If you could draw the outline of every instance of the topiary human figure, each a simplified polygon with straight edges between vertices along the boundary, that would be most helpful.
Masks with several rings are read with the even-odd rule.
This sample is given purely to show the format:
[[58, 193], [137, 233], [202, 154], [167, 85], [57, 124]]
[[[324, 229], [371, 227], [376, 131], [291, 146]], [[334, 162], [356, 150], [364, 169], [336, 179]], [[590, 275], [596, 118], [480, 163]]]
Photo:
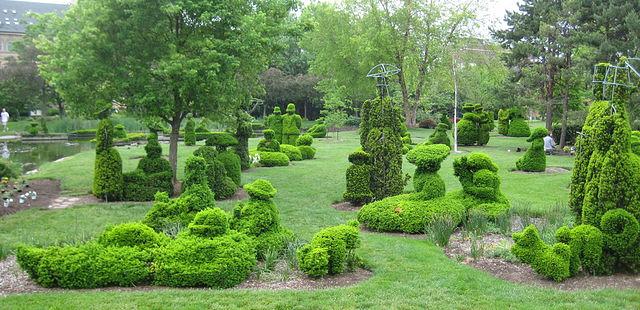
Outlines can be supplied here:
[[145, 148], [146, 156], [141, 159], [138, 164], [137, 169], [141, 170], [146, 174], [151, 174], [163, 172], [171, 172], [171, 167], [169, 161], [161, 157], [162, 153], [162, 148], [158, 141], [157, 135], [152, 133], [147, 137], [147, 143], [144, 148]]
[[123, 185], [122, 162], [119, 152], [113, 146], [113, 134], [114, 128], [112, 122], [108, 119], [104, 119], [100, 121], [96, 134], [96, 154], [94, 170], [93, 193], [96, 197], [109, 201], [115, 201], [122, 198], [124, 183]]
[[458, 121], [457, 127], [458, 133], [457, 132], [459, 145], [469, 146], [476, 145], [478, 138], [478, 133], [477, 124], [480, 116], [475, 113], [475, 105], [471, 104], [465, 104], [462, 108], [463, 115], [462, 119]]
[[196, 142], [195, 121], [193, 119], [190, 115], [185, 125], [184, 131], [185, 131], [184, 135], [184, 139], [185, 145], [190, 146], [192, 146], [196, 144]]
[[442, 144], [451, 147], [451, 143], [449, 138], [447, 134], [447, 130], [450, 129], [448, 125], [444, 123], [439, 123], [436, 127], [435, 131], [434, 132], [429, 138], [428, 143], [433, 144]]
[[258, 256], [262, 256], [268, 250], [281, 251], [286, 244], [286, 240], [292, 236], [292, 232], [280, 226], [279, 212], [275, 204], [271, 199], [276, 196], [277, 191], [268, 180], [259, 179], [251, 183], [245, 185], [244, 188], [250, 196], [249, 202], [240, 203], [234, 207], [232, 219], [230, 221], [231, 228], [244, 233], [250, 236], [256, 237]]
[[264, 139], [261, 139], [258, 144], [257, 149], [258, 151], [269, 152], [280, 152], [280, 146], [279, 142], [275, 139], [275, 133], [272, 129], [267, 129], [263, 131], [264, 137]]
[[478, 136], [477, 145], [482, 146], [487, 144], [490, 138], [489, 134], [495, 127], [493, 117], [493, 113], [489, 112], [485, 112], [482, 106], [478, 104], [474, 107], [474, 112], [478, 117], [477, 124]]
[[251, 162], [249, 154], [249, 139], [252, 135], [253, 131], [250, 120], [250, 116], [245, 112], [239, 112], [237, 118], [236, 137], [238, 140], [238, 144], [234, 148], [236, 154], [240, 157], [241, 169], [245, 170], [250, 168]]
[[270, 129], [274, 131], [275, 135], [275, 139], [280, 143], [282, 143], [283, 117], [281, 114], [281, 110], [280, 107], [275, 107], [272, 114], [266, 118], [266, 126]]
[[361, 118], [360, 135], [361, 143], [363, 150], [371, 156], [371, 190], [374, 196], [373, 199], [377, 200], [400, 194], [404, 188], [405, 182], [402, 171], [402, 164], [403, 144], [401, 139], [403, 119], [402, 115], [398, 108], [394, 106], [389, 98], [375, 98], [377, 99], [365, 101], [362, 107]]
[[204, 158], [206, 162], [206, 169], [205, 173], [207, 177], [208, 185], [215, 194], [215, 199], [225, 199], [234, 195], [236, 191], [237, 186], [233, 180], [227, 176], [227, 172], [223, 163], [217, 159], [218, 152], [213, 146], [202, 146], [194, 152], [194, 156], [199, 156]]
[[123, 139], [127, 138], [127, 133], [125, 128], [124, 125], [120, 124], [114, 126], [114, 132], [113, 137], [117, 139]]
[[161, 157], [162, 149], [158, 142], [156, 133], [151, 133], [147, 139], [148, 141], [145, 150], [147, 155], [140, 160], [136, 170], [122, 174], [126, 190], [123, 191], [123, 198], [128, 201], [152, 201], [156, 192], [165, 192], [171, 196], [174, 190], [172, 180], [172, 172], [170, 164], [167, 160]]
[[510, 114], [508, 109], [500, 109], [498, 112], [498, 133], [502, 135], [508, 135], [510, 118]]
[[301, 132], [302, 119], [299, 115], [295, 114], [296, 108], [294, 103], [288, 104], [286, 111], [288, 113], [282, 116], [282, 144], [295, 145], [297, 139]]
[[516, 162], [516, 166], [518, 170], [524, 171], [535, 172], [544, 172], [546, 168], [546, 155], [544, 149], [544, 143], [543, 139], [547, 134], [547, 130], [543, 127], [539, 127], [534, 130], [531, 135], [527, 140], [528, 142], [532, 142], [531, 146], [523, 156]]
[[313, 143], [313, 138], [311, 135], [307, 134], [302, 134], [304, 135], [299, 136], [297, 140], [296, 141], [296, 145], [298, 149], [299, 149], [303, 160], [313, 159], [315, 157], [316, 149], [310, 145], [314, 144]]
[[361, 151], [357, 151], [349, 155], [349, 161], [352, 165], [347, 168], [346, 175], [346, 190], [342, 197], [346, 200], [355, 205], [360, 205], [371, 201], [373, 194], [370, 189], [371, 169], [371, 156], [365, 152]]
[[419, 199], [427, 200], [444, 196], [446, 192], [445, 184], [441, 177], [437, 173], [441, 166], [442, 161], [449, 155], [450, 151], [448, 146], [440, 144], [433, 144], [431, 145], [421, 145], [416, 147], [407, 154], [407, 160], [411, 163], [417, 166], [413, 178], [414, 190], [418, 193]]
[[241, 158], [234, 151], [226, 149], [230, 146], [238, 145], [238, 140], [232, 135], [226, 132], [215, 132], [210, 134], [206, 141], [206, 146], [215, 146], [218, 152], [216, 159], [223, 163], [227, 174], [234, 182], [237, 186], [241, 186]]

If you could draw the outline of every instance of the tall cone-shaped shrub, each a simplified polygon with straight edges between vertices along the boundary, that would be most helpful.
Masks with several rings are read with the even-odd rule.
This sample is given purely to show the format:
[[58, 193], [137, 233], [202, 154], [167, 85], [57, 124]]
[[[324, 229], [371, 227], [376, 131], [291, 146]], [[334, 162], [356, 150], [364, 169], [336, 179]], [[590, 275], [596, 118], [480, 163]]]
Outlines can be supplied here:
[[364, 102], [362, 109], [360, 134], [362, 149], [371, 156], [371, 190], [374, 200], [378, 200], [383, 198], [400, 194], [404, 188], [405, 182], [402, 172], [402, 131], [403, 117], [398, 107], [394, 106], [392, 102], [389, 98], [378, 98]]
[[114, 124], [108, 119], [104, 119], [99, 123], [96, 135], [96, 154], [94, 170], [93, 193], [96, 197], [109, 201], [119, 200], [122, 198], [123, 188], [122, 160], [118, 151], [111, 146], [113, 146]]

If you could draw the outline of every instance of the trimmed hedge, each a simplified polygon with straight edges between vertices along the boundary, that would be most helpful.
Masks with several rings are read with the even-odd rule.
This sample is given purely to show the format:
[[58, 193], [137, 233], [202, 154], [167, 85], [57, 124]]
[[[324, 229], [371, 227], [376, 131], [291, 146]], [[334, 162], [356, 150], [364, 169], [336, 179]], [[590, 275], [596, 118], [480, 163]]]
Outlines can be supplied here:
[[259, 161], [260, 165], [265, 167], [284, 166], [289, 166], [289, 157], [285, 153], [279, 152], [266, 152], [262, 151], [257, 153], [260, 157]]
[[214, 238], [226, 234], [229, 230], [228, 216], [221, 208], [207, 208], [197, 213], [192, 221], [188, 226], [190, 236], [191, 235], [204, 238]]
[[239, 141], [232, 134], [225, 132], [213, 132], [209, 133], [205, 143], [205, 145], [210, 146], [214, 146], [220, 152], [225, 151], [227, 147], [237, 145]]
[[123, 174], [123, 181], [126, 186], [126, 190], [123, 191], [123, 199], [126, 201], [152, 201], [157, 192], [165, 192], [169, 194], [173, 194], [172, 172], [162, 172], [151, 174], [145, 174], [142, 170], [136, 169], [136, 170], [129, 172]]
[[208, 185], [215, 194], [216, 199], [225, 199], [234, 195], [238, 187], [234, 181], [227, 176], [227, 172], [223, 163], [217, 159], [218, 152], [213, 146], [203, 146], [194, 151], [194, 156], [199, 156], [204, 158], [206, 163], [206, 169], [205, 173], [207, 178]]
[[346, 190], [343, 195], [343, 198], [353, 204], [359, 205], [371, 201], [373, 194], [370, 188], [371, 166], [370, 164], [371, 158], [368, 153], [361, 151], [357, 151], [350, 154], [349, 159], [352, 165], [347, 168], [346, 175]]
[[509, 125], [508, 136], [515, 137], [529, 137], [531, 134], [529, 126], [525, 119], [521, 118], [512, 119]]
[[295, 146], [287, 144], [283, 144], [279, 146], [282, 153], [286, 154], [290, 161], [300, 161], [303, 159], [302, 154], [299, 148]]
[[168, 240], [166, 235], [158, 233], [148, 226], [142, 223], [136, 222], [124, 223], [107, 227], [103, 233], [98, 238], [98, 243], [107, 246], [126, 247], [153, 248], [166, 244]]
[[604, 235], [606, 247], [616, 253], [622, 254], [629, 250], [630, 247], [636, 244], [636, 241], [640, 232], [640, 227], [637, 219], [630, 213], [623, 209], [614, 209], [606, 212], [602, 217], [600, 226]]
[[534, 129], [527, 141], [532, 143], [531, 147], [527, 151], [522, 157], [517, 160], [516, 165], [517, 169], [522, 171], [535, 172], [544, 172], [546, 168], [546, 156], [544, 148], [544, 143], [543, 139], [547, 134], [547, 130], [543, 126], [538, 128]]
[[238, 144], [234, 148], [235, 153], [240, 157], [241, 170], [245, 170], [250, 168], [251, 162], [249, 154], [249, 138], [253, 135], [253, 131], [251, 121], [250, 123], [251, 116], [244, 112], [243, 112], [238, 115], [238, 121], [236, 129], [236, 137], [238, 140]]
[[346, 225], [342, 225], [325, 228], [315, 234], [310, 243], [306, 244], [297, 251], [297, 256], [301, 270], [311, 277], [321, 277], [327, 274], [333, 275], [342, 273], [347, 268], [348, 260], [355, 260], [354, 250], [360, 245], [358, 222], [353, 221]]

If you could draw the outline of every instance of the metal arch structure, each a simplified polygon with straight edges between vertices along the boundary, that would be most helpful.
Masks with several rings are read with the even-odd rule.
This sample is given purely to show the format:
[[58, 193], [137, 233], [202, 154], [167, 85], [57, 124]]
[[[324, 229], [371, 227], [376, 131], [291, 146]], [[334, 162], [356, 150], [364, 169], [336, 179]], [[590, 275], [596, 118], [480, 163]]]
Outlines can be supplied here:
[[381, 97], [389, 96], [388, 82], [387, 79], [389, 77], [398, 74], [401, 70], [397, 66], [390, 64], [386, 64], [382, 63], [384, 64], [379, 64], [371, 68], [366, 77], [376, 78], [376, 86], [378, 89]]
[[[612, 99], [616, 87], [635, 88], [640, 82], [640, 58], [626, 58], [623, 65], [619, 66], [613, 65], [609, 65], [606, 67], [594, 65], [592, 83], [602, 85], [602, 93], [603, 99], [610, 95]], [[601, 81], [596, 77], [600, 74], [604, 75]], [[632, 77], [639, 81], [632, 84]], [[626, 79], [622, 79], [622, 82], [619, 78], [621, 75], [626, 77]], [[600, 71], [604, 69], [604, 73]], [[635, 61], [636, 65], [633, 64]]]

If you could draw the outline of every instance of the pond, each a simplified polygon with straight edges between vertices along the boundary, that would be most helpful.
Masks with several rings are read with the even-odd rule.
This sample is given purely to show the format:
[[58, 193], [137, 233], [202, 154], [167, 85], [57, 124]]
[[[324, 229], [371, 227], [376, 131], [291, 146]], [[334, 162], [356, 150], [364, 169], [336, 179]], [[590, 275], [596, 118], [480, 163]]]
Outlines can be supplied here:
[[22, 164], [23, 173], [35, 169], [44, 163], [54, 161], [64, 157], [70, 156], [78, 153], [82, 151], [93, 149], [93, 144], [89, 142], [54, 141], [50, 142], [32, 142], [10, 141], [8, 142], [0, 142], [0, 153], [3, 159]]

